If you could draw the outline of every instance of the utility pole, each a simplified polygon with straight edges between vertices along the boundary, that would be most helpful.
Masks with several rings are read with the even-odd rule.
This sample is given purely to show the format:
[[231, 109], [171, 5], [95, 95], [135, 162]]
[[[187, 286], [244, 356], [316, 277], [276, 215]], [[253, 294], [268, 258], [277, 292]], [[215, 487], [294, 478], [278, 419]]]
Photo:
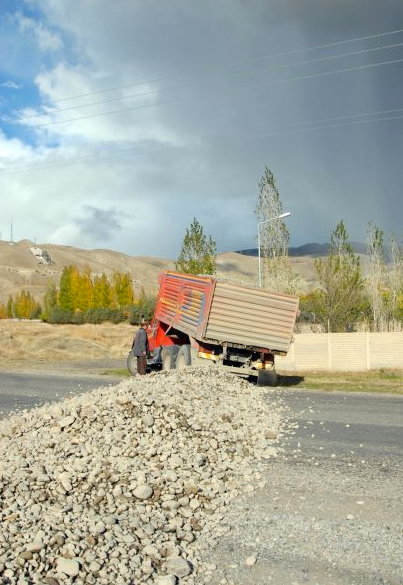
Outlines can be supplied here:
[[13, 223], [11, 219], [10, 224], [10, 243], [14, 243], [13, 236]]

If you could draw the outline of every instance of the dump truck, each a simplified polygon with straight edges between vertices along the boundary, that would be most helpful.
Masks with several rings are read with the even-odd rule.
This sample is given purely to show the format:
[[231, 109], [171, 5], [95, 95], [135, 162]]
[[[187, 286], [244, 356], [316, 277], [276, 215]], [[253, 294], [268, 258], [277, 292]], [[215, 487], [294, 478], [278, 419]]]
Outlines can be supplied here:
[[[291, 342], [298, 309], [298, 297], [269, 292], [263, 289], [223, 282], [212, 276], [197, 276], [166, 271], [159, 275], [159, 290], [154, 315], [147, 329], [150, 351], [148, 366], [165, 370], [180, 369], [193, 364], [212, 364], [244, 377], [256, 377], [258, 385], [275, 385], [277, 380], [275, 365], [275, 355], [286, 355]], [[130, 352], [127, 361], [129, 371], [134, 374], [136, 370], [136, 357]]]

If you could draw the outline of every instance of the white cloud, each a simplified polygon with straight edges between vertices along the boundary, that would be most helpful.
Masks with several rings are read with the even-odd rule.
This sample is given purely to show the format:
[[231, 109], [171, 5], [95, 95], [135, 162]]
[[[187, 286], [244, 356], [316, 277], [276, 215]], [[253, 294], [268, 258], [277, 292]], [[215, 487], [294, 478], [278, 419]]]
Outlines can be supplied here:
[[17, 90], [22, 88], [22, 85], [17, 84], [17, 83], [12, 80], [7, 80], [1, 84], [1, 86], [6, 88], [13, 89]]
[[20, 31], [23, 33], [31, 33], [36, 37], [39, 47], [43, 51], [59, 51], [63, 46], [63, 42], [60, 36], [53, 32], [42, 23], [35, 20], [24, 15], [20, 12], [17, 12], [14, 16], [15, 21], [19, 27]]

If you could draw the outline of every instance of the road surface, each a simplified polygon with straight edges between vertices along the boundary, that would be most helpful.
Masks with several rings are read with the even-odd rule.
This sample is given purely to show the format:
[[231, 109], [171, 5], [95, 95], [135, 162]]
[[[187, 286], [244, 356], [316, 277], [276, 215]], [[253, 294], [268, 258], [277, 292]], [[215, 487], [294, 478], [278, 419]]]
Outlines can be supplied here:
[[[282, 439], [283, 452], [267, 463], [263, 476], [267, 486], [231, 506], [229, 513], [233, 526], [230, 536], [220, 542], [211, 558], [219, 569], [211, 584], [218, 585], [224, 577], [229, 583], [248, 585], [286, 584], [293, 585], [311, 584], [320, 585], [403, 585], [403, 396], [388, 396], [371, 394], [314, 392], [285, 390], [269, 395], [268, 400], [278, 400], [280, 395], [289, 408], [290, 428]], [[257, 560], [253, 566], [247, 567], [244, 560], [253, 555]]]
[[48, 402], [53, 402], [72, 395], [84, 392], [102, 386], [119, 383], [121, 379], [108, 376], [88, 376], [72, 375], [72, 376], [43, 373], [30, 373], [0, 372], [0, 418], [7, 416], [10, 412], [19, 411], [26, 408], [28, 409], [43, 405]]
[[[288, 429], [281, 438], [281, 450], [278, 457], [267, 463], [262, 474], [266, 484], [265, 488], [232, 503], [227, 513], [233, 527], [229, 536], [220, 540], [216, 548], [208, 551], [208, 559], [215, 568], [212, 572], [211, 585], [227, 584], [259, 585], [278, 584], [301, 585], [403, 585], [403, 397], [371, 394], [312, 392], [286, 389], [268, 393], [268, 400], [281, 401], [286, 407], [285, 416], [289, 418]], [[0, 416], [4, 416], [12, 410], [30, 408], [96, 387], [119, 382], [112, 378], [0, 372]], [[253, 555], [258, 559], [253, 566], [246, 566], [245, 559]]]

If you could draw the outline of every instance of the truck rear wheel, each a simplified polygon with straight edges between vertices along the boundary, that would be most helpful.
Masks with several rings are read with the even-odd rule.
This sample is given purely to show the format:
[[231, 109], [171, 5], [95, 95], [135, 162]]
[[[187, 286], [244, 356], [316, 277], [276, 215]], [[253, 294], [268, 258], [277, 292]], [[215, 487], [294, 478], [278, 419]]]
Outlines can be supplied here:
[[190, 345], [187, 344], [180, 346], [176, 360], [176, 369], [182, 369], [186, 367], [191, 365], [191, 354]]
[[177, 353], [178, 355], [178, 346], [167, 346], [163, 347], [161, 355], [162, 365], [162, 369], [167, 371], [171, 370], [175, 368]]
[[263, 370], [259, 370], [258, 374], [257, 383], [258, 386], [276, 386], [277, 382], [277, 373], [275, 369], [265, 370], [267, 369]]

